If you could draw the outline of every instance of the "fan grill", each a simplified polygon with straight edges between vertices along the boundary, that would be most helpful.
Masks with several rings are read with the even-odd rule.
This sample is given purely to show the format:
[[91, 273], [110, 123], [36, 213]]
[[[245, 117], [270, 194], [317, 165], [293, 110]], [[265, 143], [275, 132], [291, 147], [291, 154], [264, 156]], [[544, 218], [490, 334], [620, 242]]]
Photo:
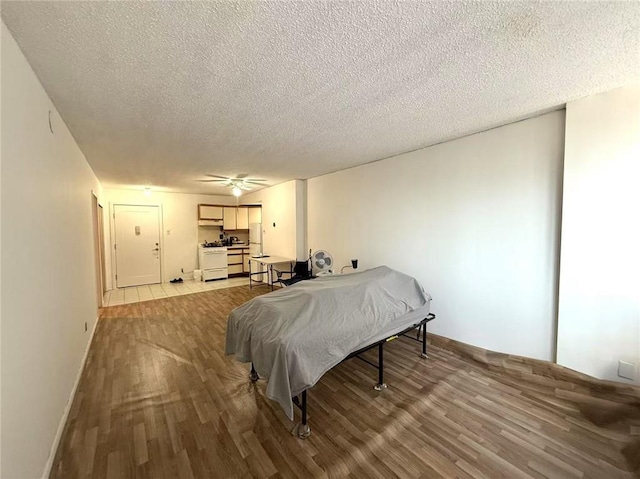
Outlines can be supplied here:
[[313, 253], [312, 258], [312, 263], [314, 271], [331, 271], [333, 264], [333, 259], [331, 254], [324, 250], [320, 250]]

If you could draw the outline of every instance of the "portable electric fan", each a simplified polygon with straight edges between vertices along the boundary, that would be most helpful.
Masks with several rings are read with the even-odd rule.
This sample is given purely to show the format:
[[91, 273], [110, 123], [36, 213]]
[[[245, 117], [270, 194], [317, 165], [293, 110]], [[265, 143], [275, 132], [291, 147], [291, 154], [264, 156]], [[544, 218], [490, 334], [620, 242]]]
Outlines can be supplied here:
[[315, 275], [324, 275], [333, 273], [333, 259], [330, 253], [324, 250], [318, 250], [312, 254], [311, 258], [312, 270]]

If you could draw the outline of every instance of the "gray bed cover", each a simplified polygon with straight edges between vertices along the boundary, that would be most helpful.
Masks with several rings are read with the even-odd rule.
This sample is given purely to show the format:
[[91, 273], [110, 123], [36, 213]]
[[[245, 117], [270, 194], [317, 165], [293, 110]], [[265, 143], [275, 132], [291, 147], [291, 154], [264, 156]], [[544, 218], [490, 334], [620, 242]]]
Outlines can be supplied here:
[[252, 362], [260, 378], [268, 380], [266, 395], [280, 404], [290, 419], [294, 418], [292, 398], [313, 385], [330, 369], [359, 347], [370, 344], [385, 330], [394, 330], [392, 323], [399, 321], [398, 328], [389, 333], [400, 331], [405, 327], [401, 319], [416, 310], [428, 315], [431, 298], [415, 279], [385, 266], [381, 266], [370, 270], [351, 274], [320, 277], [310, 281], [302, 281], [292, 286], [257, 297], [233, 310], [228, 318], [225, 354], [234, 354], [239, 362]]

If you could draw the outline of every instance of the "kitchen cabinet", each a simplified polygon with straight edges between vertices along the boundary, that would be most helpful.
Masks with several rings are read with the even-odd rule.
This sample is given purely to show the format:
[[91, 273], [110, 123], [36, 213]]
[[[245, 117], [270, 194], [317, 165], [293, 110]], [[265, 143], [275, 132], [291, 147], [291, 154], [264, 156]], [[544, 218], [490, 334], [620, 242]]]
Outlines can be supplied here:
[[238, 274], [242, 274], [244, 269], [243, 260], [243, 248], [228, 248], [227, 253], [228, 275]]
[[227, 251], [227, 257], [228, 271], [230, 275], [243, 275], [249, 273], [249, 267], [250, 249], [245, 246], [243, 247], [229, 247]]
[[240, 207], [204, 204], [198, 204], [198, 221], [200, 226], [222, 226], [224, 231], [245, 230], [249, 230], [249, 223], [261, 223], [261, 207], [247, 206], [238, 206]]
[[215, 205], [200, 204], [198, 207], [198, 220], [223, 220], [223, 207]]
[[262, 220], [261, 207], [259, 206], [255, 207], [249, 207], [248, 210], [248, 222], [249, 224], [256, 223], [262, 223]]
[[237, 217], [236, 213], [237, 207], [226, 207], [226, 205], [223, 209], [223, 230], [237, 230]]
[[236, 229], [240, 230], [247, 229], [248, 231], [249, 225], [249, 207], [237, 207], [237, 220]]
[[238, 264], [236, 265], [232, 265], [228, 266], [228, 274], [231, 275], [239, 274], [239, 275], [243, 273], [243, 266], [242, 264]]

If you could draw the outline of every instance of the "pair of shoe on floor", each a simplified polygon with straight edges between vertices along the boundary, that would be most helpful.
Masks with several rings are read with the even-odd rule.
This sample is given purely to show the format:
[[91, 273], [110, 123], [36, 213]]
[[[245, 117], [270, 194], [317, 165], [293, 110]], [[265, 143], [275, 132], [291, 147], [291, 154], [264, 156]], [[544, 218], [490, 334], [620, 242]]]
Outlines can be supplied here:
[[184, 280], [180, 277], [181, 278], [175, 278], [171, 280], [170, 279], [170, 283], [182, 283], [183, 281]]

